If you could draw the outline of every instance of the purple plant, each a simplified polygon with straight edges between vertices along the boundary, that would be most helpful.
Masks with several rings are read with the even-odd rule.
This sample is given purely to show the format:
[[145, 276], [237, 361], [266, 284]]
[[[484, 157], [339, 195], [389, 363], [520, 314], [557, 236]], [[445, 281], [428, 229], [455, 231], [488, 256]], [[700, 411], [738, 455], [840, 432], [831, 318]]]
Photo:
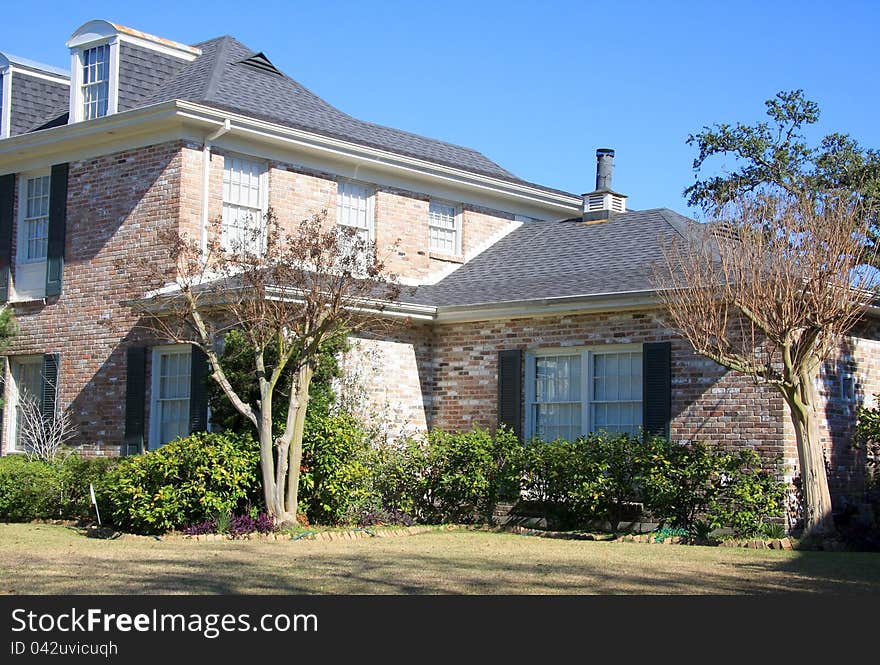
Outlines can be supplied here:
[[264, 533], [269, 533], [275, 530], [275, 526], [271, 517], [265, 513], [261, 513], [254, 517], [247, 515], [235, 515], [231, 517], [229, 524], [228, 532], [233, 538], [243, 536], [253, 532]]
[[202, 522], [196, 523], [183, 528], [183, 533], [187, 535], [200, 535], [216, 533], [217, 525], [215, 520], [207, 520]]

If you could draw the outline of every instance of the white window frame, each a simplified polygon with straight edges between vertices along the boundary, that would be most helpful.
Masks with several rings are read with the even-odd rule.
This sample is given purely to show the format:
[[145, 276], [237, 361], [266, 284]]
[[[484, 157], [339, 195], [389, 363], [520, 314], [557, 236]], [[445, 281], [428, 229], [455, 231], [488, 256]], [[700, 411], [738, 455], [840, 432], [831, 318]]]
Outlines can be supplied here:
[[269, 163], [253, 156], [231, 153], [222, 154], [224, 160], [223, 169], [221, 199], [222, 218], [220, 243], [224, 248], [231, 249], [227, 244], [225, 208], [227, 204], [240, 207], [249, 207], [227, 200], [225, 195], [227, 172], [231, 160], [235, 160], [256, 166], [260, 172], [259, 179], [259, 206], [252, 209], [259, 210], [259, 222], [262, 231], [261, 244], [261, 253], [265, 251], [266, 233], [265, 221], [269, 205]]
[[[151, 365], [150, 416], [148, 446], [148, 450], [155, 450], [168, 442], [160, 442], [161, 426], [160, 418], [161, 410], [159, 405], [160, 399], [160, 378], [161, 356], [168, 353], [177, 353], [188, 356], [190, 360], [190, 373], [191, 367], [192, 346], [188, 344], [171, 344], [156, 346], [151, 349]], [[188, 401], [192, 399], [191, 393], [188, 398]]]
[[4, 435], [6, 440], [5, 453], [24, 454], [25, 450], [19, 448], [16, 444], [18, 433], [17, 411], [20, 398], [20, 392], [16, 376], [16, 365], [31, 364], [39, 366], [42, 392], [42, 378], [43, 354], [31, 354], [19, 356], [7, 356], [4, 368], [7, 373], [7, 382], [8, 387], [4, 407]]
[[[337, 226], [354, 228], [367, 230], [369, 242], [375, 242], [375, 203], [376, 191], [374, 185], [359, 181], [347, 179], [340, 179], [337, 183], [337, 207], [336, 224]], [[366, 227], [348, 224], [341, 221], [340, 211], [342, 207], [340, 199], [342, 195], [342, 189], [348, 185], [358, 187], [364, 189], [366, 193]]]
[[[16, 229], [16, 245], [12, 300], [27, 300], [40, 299], [45, 297], [47, 258], [33, 259], [27, 259], [27, 232], [26, 225], [28, 180], [50, 176], [50, 190], [49, 194], [51, 206], [51, 174], [48, 169], [20, 174], [18, 181], [18, 211]], [[49, 222], [47, 218], [47, 235]]]
[[[428, 245], [429, 253], [436, 254], [454, 256], [462, 256], [463, 232], [463, 209], [461, 204], [438, 199], [430, 199], [428, 209]], [[431, 246], [431, 228], [440, 228], [444, 231], [449, 231], [444, 227], [434, 227], [431, 222], [431, 206], [435, 204], [453, 209], [454, 221], [454, 228], [453, 230], [455, 235], [453, 252]]]
[[70, 92], [69, 123], [80, 122], [84, 120], [83, 79], [83, 68], [82, 57], [85, 52], [91, 49], [102, 46], [109, 46], [109, 68], [107, 113], [104, 117], [115, 114], [118, 110], [119, 84], [119, 40], [116, 36], [108, 39], [79, 44], [71, 49], [71, 71]]
[[[617, 344], [607, 345], [551, 347], [531, 350], [525, 354], [525, 431], [527, 440], [535, 436], [534, 407], [536, 403], [536, 359], [542, 357], [577, 356], [581, 357], [581, 425], [584, 435], [596, 431], [593, 426], [594, 421], [593, 381], [594, 371], [593, 360], [596, 355], [605, 355], [621, 353], [643, 353], [642, 344]], [[644, 404], [645, 395], [642, 394], [641, 404]]]

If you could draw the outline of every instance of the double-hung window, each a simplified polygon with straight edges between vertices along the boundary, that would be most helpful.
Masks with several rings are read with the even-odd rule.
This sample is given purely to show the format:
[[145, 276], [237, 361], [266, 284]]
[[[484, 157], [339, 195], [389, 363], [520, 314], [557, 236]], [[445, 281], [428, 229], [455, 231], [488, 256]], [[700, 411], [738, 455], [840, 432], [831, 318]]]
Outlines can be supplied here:
[[48, 241], [50, 188], [51, 178], [49, 174], [23, 175], [19, 180], [19, 215], [14, 285], [16, 299], [29, 299], [45, 297], [46, 279], [46, 268]]
[[81, 83], [80, 88], [82, 103], [82, 119], [87, 120], [107, 115], [110, 96], [110, 44], [105, 44], [82, 50], [80, 57], [81, 65]]
[[43, 382], [42, 370], [43, 366], [43, 356], [38, 355], [13, 357], [9, 359], [10, 373], [12, 379], [9, 391], [9, 401], [7, 409], [10, 413], [8, 422], [9, 432], [7, 439], [9, 452], [27, 452], [27, 442], [22, 434], [24, 421], [26, 417], [38, 414], [42, 394]]
[[265, 215], [267, 208], [267, 171], [266, 164], [241, 158], [226, 156], [224, 160], [222, 240], [223, 248], [235, 252], [245, 252], [257, 255], [262, 254], [265, 248]]
[[[353, 245], [357, 242], [363, 250], [360, 255], [355, 257], [360, 269], [365, 269], [369, 261], [370, 255], [369, 245], [374, 241], [374, 215], [373, 190], [365, 184], [348, 181], [340, 181], [337, 186], [337, 227], [340, 232], [340, 243]], [[354, 251], [354, 247], [349, 247], [348, 251]]]
[[428, 218], [429, 224], [429, 252], [451, 255], [461, 255], [461, 214], [454, 205], [435, 201], [430, 201]]
[[373, 211], [373, 201], [372, 190], [366, 185], [359, 183], [347, 181], [340, 181], [337, 188], [337, 225], [353, 229], [357, 237], [367, 242], [373, 240], [374, 234]]
[[541, 350], [527, 356], [526, 384], [527, 436], [537, 436], [546, 441], [562, 438], [569, 440], [590, 432], [636, 433], [642, 424], [642, 353], [640, 348], [623, 346], [571, 350], [567, 349]]
[[190, 345], [168, 345], [154, 348], [152, 360], [152, 402], [150, 448], [154, 449], [182, 436], [190, 434], [190, 399], [192, 354]]

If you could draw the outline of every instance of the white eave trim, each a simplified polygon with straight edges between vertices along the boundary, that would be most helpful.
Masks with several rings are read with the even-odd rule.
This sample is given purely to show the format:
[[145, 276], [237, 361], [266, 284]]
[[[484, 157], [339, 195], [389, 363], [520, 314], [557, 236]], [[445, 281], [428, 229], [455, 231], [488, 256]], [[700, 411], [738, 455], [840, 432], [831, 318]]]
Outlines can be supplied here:
[[509, 182], [504, 180], [395, 153], [278, 124], [185, 101], [177, 101], [180, 114], [187, 119], [219, 125], [229, 120], [232, 133], [239, 132], [282, 144], [295, 145], [358, 160], [363, 162], [431, 176], [455, 183], [529, 201], [544, 206], [549, 205], [566, 214], [579, 213], [582, 207], [582, 197], [551, 192], [529, 185]]
[[578, 295], [552, 298], [469, 305], [441, 306], [437, 308], [436, 323], [455, 323], [517, 318], [530, 318], [567, 313], [576, 314], [653, 309], [660, 305], [656, 292], [652, 290], [600, 294]]
[[108, 115], [104, 117], [16, 136], [0, 144], [0, 158], [15, 151], [59, 144], [59, 152], [62, 148], [61, 143], [76, 137], [105, 134], [111, 131], [147, 129], [135, 126], [175, 116], [184, 122], [198, 123], [203, 131], [207, 128], [218, 129], [229, 122], [230, 134], [238, 133], [289, 146], [296, 146], [384, 167], [443, 180], [454, 185], [469, 187], [553, 209], [562, 215], [580, 214], [582, 206], [581, 197], [546, 191], [526, 184], [514, 183], [468, 171], [357, 144], [244, 116], [181, 100], [173, 100], [154, 105]]

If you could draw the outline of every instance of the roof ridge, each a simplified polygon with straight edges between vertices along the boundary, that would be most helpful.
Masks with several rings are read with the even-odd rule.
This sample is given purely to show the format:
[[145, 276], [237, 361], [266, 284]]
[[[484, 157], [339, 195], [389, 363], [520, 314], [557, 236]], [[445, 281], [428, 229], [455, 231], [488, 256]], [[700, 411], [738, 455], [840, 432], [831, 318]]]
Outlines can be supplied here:
[[203, 93], [204, 99], [210, 99], [216, 92], [223, 75], [223, 71], [226, 64], [226, 55], [229, 49], [229, 44], [235, 39], [229, 35], [224, 35], [218, 39], [218, 44], [213, 56], [214, 60], [210, 76], [209, 76]]

